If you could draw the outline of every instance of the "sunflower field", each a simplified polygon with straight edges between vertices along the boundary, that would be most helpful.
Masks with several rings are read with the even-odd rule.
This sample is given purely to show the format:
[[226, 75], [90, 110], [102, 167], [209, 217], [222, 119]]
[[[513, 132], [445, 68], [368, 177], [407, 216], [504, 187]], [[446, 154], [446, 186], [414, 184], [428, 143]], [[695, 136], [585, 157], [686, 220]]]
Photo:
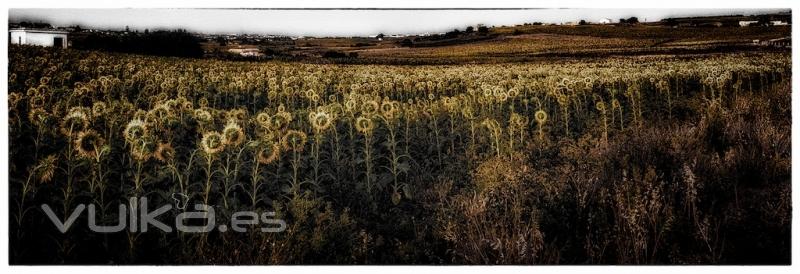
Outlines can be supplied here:
[[[10, 249], [12, 263], [125, 264], [751, 264], [790, 263], [791, 184], [790, 180], [791, 58], [786, 52], [708, 54], [695, 56], [644, 56], [520, 63], [419, 66], [313, 64], [294, 62], [245, 62], [132, 55], [11, 45], [9, 51], [8, 89], [10, 160]], [[150, 204], [173, 204], [179, 195], [192, 204], [213, 206], [218, 224], [229, 222], [237, 211], [271, 212], [286, 223], [283, 232], [213, 230], [205, 233], [124, 230], [116, 233], [96, 233], [87, 228], [87, 218], [110, 226], [117, 223], [132, 198], [147, 197]], [[64, 221], [78, 204], [95, 204], [97, 214], [79, 215], [68, 232], [60, 232], [40, 207], [45, 203]], [[165, 212], [160, 218], [173, 217], [192, 207]]]

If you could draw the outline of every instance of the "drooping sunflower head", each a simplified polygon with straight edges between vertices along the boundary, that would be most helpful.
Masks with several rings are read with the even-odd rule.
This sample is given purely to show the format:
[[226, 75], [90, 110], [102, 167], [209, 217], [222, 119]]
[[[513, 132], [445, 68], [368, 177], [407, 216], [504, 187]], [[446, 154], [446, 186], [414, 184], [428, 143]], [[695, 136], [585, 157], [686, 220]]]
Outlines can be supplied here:
[[265, 112], [261, 112], [255, 116], [255, 121], [258, 126], [265, 129], [269, 129], [271, 125], [272, 118], [269, 114]]
[[284, 135], [281, 140], [282, 148], [286, 151], [302, 151], [307, 140], [307, 135], [303, 132], [295, 130], [288, 130]]
[[173, 160], [175, 155], [175, 150], [169, 142], [162, 142], [164, 143], [159, 143], [155, 150], [154, 154], [154, 158], [159, 161], [163, 163], [167, 163]]
[[356, 121], [355, 126], [358, 131], [365, 135], [371, 135], [373, 130], [374, 130], [374, 124], [372, 120], [368, 118], [361, 116], [356, 119]]
[[257, 152], [256, 150], [256, 155], [257, 161], [261, 164], [267, 165], [272, 163], [276, 161], [280, 156], [280, 152], [281, 146], [277, 142], [271, 141], [265, 141], [256, 146]]
[[226, 125], [223, 130], [223, 141], [225, 145], [230, 146], [237, 146], [242, 143], [243, 143], [246, 137], [244, 132], [242, 128], [233, 120], [229, 120], [229, 121]]
[[393, 104], [393, 101], [385, 100], [380, 106], [381, 113], [385, 118], [390, 119], [394, 117], [397, 109], [395, 108], [395, 104]]
[[93, 117], [101, 117], [105, 115], [106, 114], [107, 106], [105, 103], [106, 102], [95, 102], [92, 107], [92, 113]]
[[157, 105], [151, 110], [147, 113], [148, 118], [152, 119], [159, 124], [164, 123], [173, 118], [173, 113], [172, 108], [165, 103]]
[[146, 123], [142, 120], [137, 118], [130, 121], [127, 125], [125, 129], [123, 134], [127, 142], [132, 143], [142, 140], [147, 135], [148, 129]]
[[65, 135], [73, 135], [88, 128], [89, 127], [88, 112], [85, 108], [79, 107], [73, 107], [63, 119], [60, 127], [60, 131]]
[[203, 107], [207, 107], [209, 102], [208, 103], [208, 99], [205, 97], [203, 97], [198, 100], [198, 106]]
[[[35, 94], [35, 95], [30, 97], [28, 100], [28, 104], [30, 108], [35, 108], [44, 107], [46, 102], [46, 100], [44, 96], [39, 94]], [[15, 105], [13, 104], [9, 104], [9, 106]]]
[[362, 105], [362, 111], [365, 116], [371, 116], [379, 111], [380, 107], [379, 103], [377, 101], [373, 100], [368, 100], [364, 102], [364, 105]]
[[332, 116], [326, 112], [322, 111], [317, 111], [319, 112], [314, 112], [310, 113], [309, 118], [310, 118], [310, 122], [315, 131], [322, 132], [328, 129], [331, 125], [333, 121]]
[[[180, 104], [182, 110], [185, 111], [189, 111], [193, 109], [194, 108], [194, 104], [190, 101], [184, 99]], [[182, 96], [181, 98], [183, 98]]]
[[606, 106], [605, 102], [601, 101], [598, 101], [595, 106], [598, 111], [605, 112], [606, 110]]
[[223, 135], [215, 131], [210, 131], [212, 132], [207, 132], [203, 134], [201, 141], [201, 148], [207, 155], [211, 156], [224, 150], [225, 145], [224, 143], [224, 139]]
[[43, 127], [47, 125], [50, 120], [52, 115], [42, 108], [34, 108], [29, 111], [28, 116], [29, 121], [34, 125], [38, 127]]
[[102, 152], [105, 141], [98, 133], [92, 130], [88, 130], [79, 132], [75, 141], [75, 149], [80, 157], [92, 159], [96, 158], [100, 155], [102, 155]]
[[213, 121], [213, 116], [208, 110], [204, 109], [200, 108], [202, 109], [196, 109], [193, 114], [194, 118], [200, 123], [204, 124], [209, 123]]
[[560, 94], [557, 97], [557, 101], [559, 105], [563, 106], [567, 104], [568, 102], [568, 97], [566, 95]]
[[247, 111], [244, 109], [233, 109], [228, 112], [226, 116], [227, 120], [234, 120], [237, 122], [241, 122], [246, 120], [247, 116]]
[[291, 113], [284, 111], [279, 111], [274, 115], [272, 117], [271, 125], [274, 130], [278, 130], [286, 128], [292, 120], [292, 116]]
[[537, 123], [542, 124], [543, 124], [547, 121], [548, 117], [547, 113], [546, 112], [542, 110], [539, 110], [535, 112], [534, 117]]
[[352, 113], [356, 108], [356, 101], [353, 99], [349, 99], [345, 101], [344, 106], [344, 110], [349, 113]]

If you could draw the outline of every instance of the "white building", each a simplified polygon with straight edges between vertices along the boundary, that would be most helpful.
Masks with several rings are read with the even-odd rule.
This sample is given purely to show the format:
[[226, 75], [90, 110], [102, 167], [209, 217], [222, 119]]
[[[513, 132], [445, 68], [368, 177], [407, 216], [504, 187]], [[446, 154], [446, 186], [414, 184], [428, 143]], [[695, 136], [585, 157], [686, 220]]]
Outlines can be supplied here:
[[777, 26], [781, 26], [788, 25], [788, 23], [783, 21], [771, 21], [771, 24]]
[[258, 57], [263, 55], [258, 48], [236, 48], [227, 50], [231, 53], [246, 57]]
[[613, 22], [612, 19], [606, 18], [604, 18], [600, 20], [597, 22], [600, 24], [611, 24]]
[[11, 44], [31, 45], [51, 47], [66, 48], [68, 47], [68, 31], [34, 29], [18, 28], [9, 30], [9, 39]]
[[752, 25], [750, 24], [755, 24], [759, 22], [757, 21], [739, 21], [739, 25], [742, 27], [746, 27]]

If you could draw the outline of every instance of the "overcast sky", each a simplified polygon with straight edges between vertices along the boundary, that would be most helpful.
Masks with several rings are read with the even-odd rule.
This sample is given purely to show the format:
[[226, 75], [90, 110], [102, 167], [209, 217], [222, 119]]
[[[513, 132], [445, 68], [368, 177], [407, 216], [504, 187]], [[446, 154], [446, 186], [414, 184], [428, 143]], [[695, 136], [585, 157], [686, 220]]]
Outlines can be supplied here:
[[657, 21], [663, 18], [708, 15], [757, 14], [790, 10], [762, 9], [531, 9], [509, 10], [264, 10], [242, 9], [9, 9], [9, 22], [31, 21], [36, 22], [47, 22], [57, 26], [65, 26], [78, 24], [85, 28], [122, 29], [128, 26], [133, 30], [183, 28], [193, 32], [210, 33], [250, 33], [301, 36], [367, 36], [379, 33], [392, 34], [410, 34], [430, 32], [443, 32], [456, 28], [463, 29], [469, 25], [484, 24], [490, 26], [511, 25], [532, 22], [558, 23], [581, 20], [596, 21], [606, 18], [616, 20], [636, 15], [642, 21]]

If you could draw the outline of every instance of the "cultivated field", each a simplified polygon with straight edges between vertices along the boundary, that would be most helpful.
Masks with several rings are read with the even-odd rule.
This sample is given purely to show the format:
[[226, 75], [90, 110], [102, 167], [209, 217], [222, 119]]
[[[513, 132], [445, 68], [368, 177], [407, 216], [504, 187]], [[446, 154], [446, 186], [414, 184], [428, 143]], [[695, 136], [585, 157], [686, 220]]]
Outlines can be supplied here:
[[[417, 66], [318, 64], [291, 62], [239, 62], [203, 59], [188, 59], [14, 46], [9, 48], [10, 237], [11, 263], [132, 264], [146, 263], [263, 264], [790, 264], [791, 181], [790, 53], [774, 49], [675, 54], [596, 55], [597, 51], [647, 47], [659, 40], [525, 33], [483, 42], [427, 48], [363, 50], [359, 56], [452, 60], [557, 51], [574, 53], [591, 48], [595, 57], [470, 64]], [[217, 224], [229, 223], [236, 211], [274, 212], [287, 225], [284, 232], [263, 233], [254, 224], [246, 233], [216, 229], [208, 233], [162, 232], [158, 230], [97, 233], [87, 230], [87, 214], [80, 215], [71, 230], [61, 234], [39, 207], [47, 203], [63, 221], [77, 204], [96, 204], [100, 224], [115, 225], [121, 214], [117, 207], [132, 197], [147, 197], [151, 205], [172, 204], [176, 194], [190, 198], [188, 203], [214, 206]], [[175, 208], [161, 216], [167, 221], [183, 211]]]

